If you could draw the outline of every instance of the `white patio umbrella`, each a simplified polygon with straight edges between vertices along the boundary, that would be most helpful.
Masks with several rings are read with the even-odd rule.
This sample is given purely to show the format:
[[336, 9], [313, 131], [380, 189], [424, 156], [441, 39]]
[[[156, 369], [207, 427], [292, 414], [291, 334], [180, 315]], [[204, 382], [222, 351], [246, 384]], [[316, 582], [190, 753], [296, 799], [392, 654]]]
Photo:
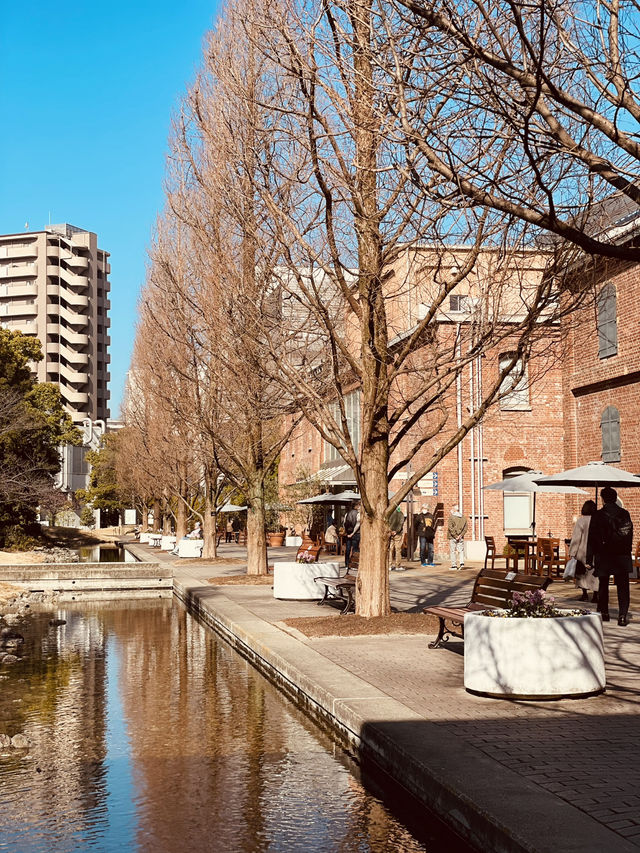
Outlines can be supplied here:
[[240, 506], [227, 503], [216, 512], [220, 513], [237, 512], [246, 510], [249, 507], [245, 506]]
[[588, 493], [574, 485], [558, 484], [549, 485], [541, 484], [536, 480], [545, 476], [539, 471], [532, 471], [519, 475], [482, 487], [487, 490], [495, 490], [505, 492], [528, 492], [533, 493], [533, 519], [531, 525], [532, 531], [535, 535], [536, 496], [537, 492], [563, 494], [586, 494]]
[[582, 466], [564, 471], [546, 477], [542, 476], [536, 479], [539, 485], [567, 485], [595, 487], [595, 495], [597, 502], [598, 489], [607, 486], [617, 488], [640, 487], [640, 477], [631, 473], [606, 464], [600, 461], [594, 461]]

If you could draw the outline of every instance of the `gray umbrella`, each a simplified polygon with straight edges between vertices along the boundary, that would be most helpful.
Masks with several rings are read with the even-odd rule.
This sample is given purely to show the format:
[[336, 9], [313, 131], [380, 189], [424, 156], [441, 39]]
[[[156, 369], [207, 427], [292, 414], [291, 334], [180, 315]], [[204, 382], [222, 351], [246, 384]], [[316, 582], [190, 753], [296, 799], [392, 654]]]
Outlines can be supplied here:
[[361, 495], [351, 490], [346, 490], [341, 492], [333, 497], [341, 502], [348, 502], [357, 501], [361, 500]]
[[530, 471], [523, 474], [484, 486], [483, 488], [489, 490], [495, 490], [505, 492], [529, 492], [533, 493], [533, 510], [532, 531], [535, 535], [536, 494], [539, 492], [563, 494], [586, 494], [588, 493], [574, 485], [558, 484], [543, 484], [537, 481], [545, 476], [540, 471]]
[[249, 507], [245, 506], [240, 506], [227, 503], [216, 511], [220, 513], [237, 512], [246, 510]]
[[547, 477], [542, 477], [537, 480], [540, 485], [561, 485], [590, 486], [595, 487], [597, 500], [598, 489], [605, 486], [616, 487], [640, 487], [640, 477], [631, 473], [595, 460], [582, 466], [564, 471]]
[[356, 493], [344, 492], [336, 495], [326, 493], [297, 501], [298, 504], [346, 504], [350, 503], [355, 499], [359, 499], [359, 494], [356, 498], [344, 496], [354, 494]]

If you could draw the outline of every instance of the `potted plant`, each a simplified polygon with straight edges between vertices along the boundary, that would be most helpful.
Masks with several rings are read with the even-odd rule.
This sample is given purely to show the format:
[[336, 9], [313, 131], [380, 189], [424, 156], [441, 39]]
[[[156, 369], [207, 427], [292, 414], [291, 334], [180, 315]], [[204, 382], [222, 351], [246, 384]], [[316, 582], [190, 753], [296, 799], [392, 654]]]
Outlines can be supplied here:
[[272, 531], [267, 533], [267, 537], [268, 543], [270, 547], [280, 547], [284, 545], [285, 531], [279, 529], [278, 531]]
[[559, 698], [563, 696], [583, 696], [601, 692], [605, 686], [605, 676], [602, 622], [599, 614], [579, 609], [568, 610], [556, 607], [554, 599], [540, 590], [522, 593], [514, 592], [511, 605], [506, 609], [481, 610], [464, 615], [464, 685], [468, 691], [490, 696], [506, 698]]

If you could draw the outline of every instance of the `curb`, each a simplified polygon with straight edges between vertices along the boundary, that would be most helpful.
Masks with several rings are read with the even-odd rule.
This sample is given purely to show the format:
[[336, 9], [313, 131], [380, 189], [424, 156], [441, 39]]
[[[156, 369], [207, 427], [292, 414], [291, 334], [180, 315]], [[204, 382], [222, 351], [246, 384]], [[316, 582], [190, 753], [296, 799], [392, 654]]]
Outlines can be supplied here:
[[193, 614], [210, 627], [322, 727], [329, 730], [361, 764], [371, 763], [384, 771], [473, 847], [498, 853], [566, 853], [637, 852], [637, 847], [578, 809], [515, 773], [450, 733], [445, 725], [431, 722], [404, 705], [226, 597], [221, 590], [184, 575], [174, 579], [174, 593]]

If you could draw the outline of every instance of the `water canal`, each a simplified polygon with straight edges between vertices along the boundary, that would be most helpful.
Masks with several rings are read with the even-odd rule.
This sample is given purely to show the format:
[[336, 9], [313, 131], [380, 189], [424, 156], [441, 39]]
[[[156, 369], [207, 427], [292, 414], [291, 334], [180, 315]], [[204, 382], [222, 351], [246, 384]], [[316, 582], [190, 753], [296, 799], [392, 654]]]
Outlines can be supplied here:
[[[49, 851], [182, 851], [339, 851], [343, 853], [437, 851], [452, 848], [424, 826], [411, 832], [361, 780], [355, 764], [239, 655], [198, 622], [175, 599], [113, 604], [72, 604], [54, 612], [34, 613], [15, 628], [26, 636], [21, 661], [0, 667], [0, 733], [27, 735], [30, 749], [0, 751], [0, 849], [30, 853]], [[62, 627], [48, 625], [51, 617], [67, 619]]]

